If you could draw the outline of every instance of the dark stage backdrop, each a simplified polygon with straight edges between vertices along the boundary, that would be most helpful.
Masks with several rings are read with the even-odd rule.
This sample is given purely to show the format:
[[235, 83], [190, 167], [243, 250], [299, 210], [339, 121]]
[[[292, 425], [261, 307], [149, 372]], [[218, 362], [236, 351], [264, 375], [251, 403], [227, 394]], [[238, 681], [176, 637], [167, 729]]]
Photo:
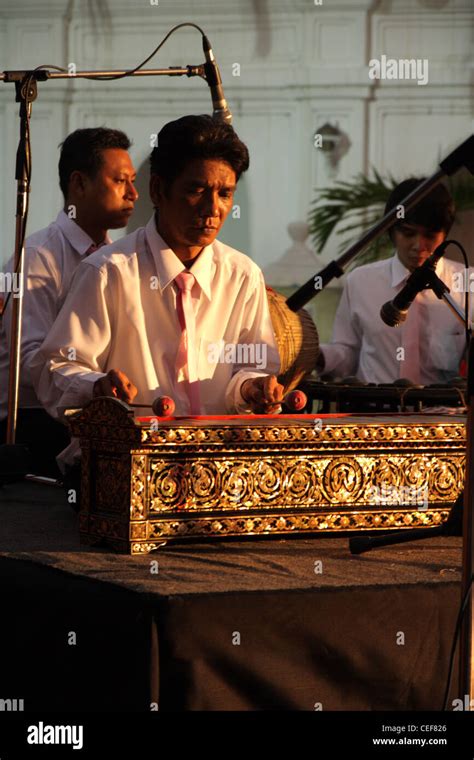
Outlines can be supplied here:
[[174, 545], [144, 557], [131, 557], [79, 546], [75, 515], [58, 490], [26, 484], [4, 487], [0, 544], [0, 699], [24, 698], [25, 711], [43, 710], [106, 712], [158, 710], [441, 710], [451, 641], [460, 598], [460, 538], [435, 538], [383, 549], [357, 557], [349, 555], [347, 538], [280, 539]]

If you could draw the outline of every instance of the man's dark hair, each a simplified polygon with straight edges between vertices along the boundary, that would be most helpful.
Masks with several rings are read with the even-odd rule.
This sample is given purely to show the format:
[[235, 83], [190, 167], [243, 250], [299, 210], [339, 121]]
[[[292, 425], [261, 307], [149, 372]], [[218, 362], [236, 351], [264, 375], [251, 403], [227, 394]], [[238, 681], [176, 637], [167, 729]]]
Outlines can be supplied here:
[[106, 149], [119, 149], [128, 150], [132, 143], [123, 131], [103, 127], [91, 128], [78, 129], [73, 132], [60, 144], [61, 150], [59, 162], [59, 183], [65, 199], [67, 196], [70, 176], [75, 171], [81, 171], [91, 177], [95, 176], [103, 162], [102, 151]]
[[166, 124], [158, 134], [158, 146], [153, 149], [150, 159], [150, 173], [160, 175], [168, 188], [190, 162], [196, 159], [215, 159], [225, 161], [235, 171], [237, 182], [242, 174], [249, 168], [249, 155], [247, 147], [238, 137], [232, 126], [215, 120], [209, 115], [189, 115]]
[[[393, 241], [393, 233], [400, 224], [412, 224], [421, 226], [433, 232], [443, 231], [447, 233], [453, 224], [455, 213], [455, 207], [453, 199], [446, 187], [440, 184], [432, 189], [415, 207], [405, 213], [405, 217], [398, 220], [389, 230], [388, 235]], [[423, 182], [426, 178], [411, 178], [402, 182], [393, 189], [386, 203], [385, 214], [402, 202], [404, 198]]]

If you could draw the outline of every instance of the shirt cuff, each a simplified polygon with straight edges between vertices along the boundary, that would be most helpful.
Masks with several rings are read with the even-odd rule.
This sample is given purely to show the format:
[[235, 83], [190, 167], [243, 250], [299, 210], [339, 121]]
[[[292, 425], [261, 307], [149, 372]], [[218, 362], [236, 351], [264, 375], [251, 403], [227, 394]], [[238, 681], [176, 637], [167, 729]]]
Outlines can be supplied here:
[[64, 413], [66, 409], [82, 407], [92, 400], [94, 391], [94, 385], [96, 381], [106, 376], [108, 373], [92, 372], [85, 372], [77, 373], [71, 381], [69, 385], [62, 395], [57, 410], [59, 418], [63, 418]]
[[342, 376], [347, 376], [356, 371], [357, 357], [358, 354], [350, 347], [343, 344], [320, 344], [320, 350], [324, 357], [325, 365], [319, 374], [322, 376], [331, 375]]

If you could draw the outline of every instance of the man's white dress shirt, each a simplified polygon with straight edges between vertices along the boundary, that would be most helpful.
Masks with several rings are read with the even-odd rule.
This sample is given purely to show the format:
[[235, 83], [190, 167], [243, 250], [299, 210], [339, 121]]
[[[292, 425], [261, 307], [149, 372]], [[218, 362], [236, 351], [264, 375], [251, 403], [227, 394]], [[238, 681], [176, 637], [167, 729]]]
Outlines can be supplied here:
[[[422, 291], [409, 309], [406, 321], [400, 327], [389, 327], [380, 318], [380, 309], [384, 303], [393, 299], [401, 290], [410, 274], [396, 253], [392, 258], [358, 267], [348, 275], [335, 318], [331, 343], [321, 345], [325, 360], [324, 375], [329, 374], [340, 377], [355, 375], [364, 382], [389, 383], [405, 376], [424, 385], [446, 381], [458, 374], [459, 363], [465, 346], [464, 328], [444, 301], [438, 299], [431, 289]], [[455, 272], [465, 272], [464, 266], [443, 257], [436, 266], [436, 273], [450, 289], [452, 297], [464, 311], [464, 292], [455, 292], [453, 278]], [[415, 366], [419, 366], [419, 377], [416, 376]]]
[[[159, 235], [152, 216], [147, 226], [89, 256], [78, 268], [63, 308], [35, 359], [35, 383], [38, 396], [51, 415], [58, 416], [63, 408], [83, 406], [93, 397], [93, 384], [111, 369], [122, 370], [138, 389], [134, 403], [150, 405], [156, 397], [166, 395], [174, 399], [178, 416], [190, 413], [183, 372], [177, 376], [175, 366], [181, 331], [176, 307], [177, 287], [173, 281], [185, 268], [180, 260]], [[216, 240], [202, 251], [192, 267], [195, 282], [192, 292], [196, 318], [196, 335], [202, 414], [251, 411], [240, 396], [240, 387], [245, 379], [278, 373], [280, 361], [269, 312], [263, 276], [258, 266], [243, 254]], [[232, 345], [256, 345], [265, 346], [266, 359], [265, 366], [248, 361], [248, 352], [243, 363], [220, 360], [232, 358]], [[223, 347], [216, 362], [216, 346]]]
[[[68, 293], [74, 272], [94, 241], [64, 211], [60, 211], [55, 221], [45, 228], [29, 236], [26, 240], [23, 267], [24, 296], [23, 300], [19, 406], [31, 408], [41, 407], [33, 387], [31, 361], [51, 328]], [[7, 395], [9, 367], [12, 293], [7, 308], [0, 325], [0, 420], [7, 416]], [[5, 265], [4, 272], [13, 272], [13, 258]]]

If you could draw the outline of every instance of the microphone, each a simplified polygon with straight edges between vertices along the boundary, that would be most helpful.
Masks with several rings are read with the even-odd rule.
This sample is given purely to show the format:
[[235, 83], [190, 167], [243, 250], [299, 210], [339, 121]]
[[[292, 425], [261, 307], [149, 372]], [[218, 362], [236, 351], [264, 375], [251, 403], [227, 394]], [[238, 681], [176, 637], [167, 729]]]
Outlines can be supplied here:
[[383, 321], [390, 327], [398, 326], [406, 320], [408, 310], [411, 304], [418, 294], [420, 292], [429, 286], [431, 276], [434, 271], [439, 260], [443, 255], [447, 246], [449, 245], [451, 241], [445, 241], [439, 245], [431, 256], [419, 267], [415, 269], [400, 292], [396, 295], [394, 299], [385, 303], [381, 308], [380, 315]]
[[213, 53], [212, 48], [207, 36], [203, 35], [202, 39], [203, 49], [206, 61], [204, 65], [205, 78], [210, 88], [213, 107], [213, 119], [229, 124], [232, 124], [232, 115], [229, 109], [224, 95], [220, 73]]

